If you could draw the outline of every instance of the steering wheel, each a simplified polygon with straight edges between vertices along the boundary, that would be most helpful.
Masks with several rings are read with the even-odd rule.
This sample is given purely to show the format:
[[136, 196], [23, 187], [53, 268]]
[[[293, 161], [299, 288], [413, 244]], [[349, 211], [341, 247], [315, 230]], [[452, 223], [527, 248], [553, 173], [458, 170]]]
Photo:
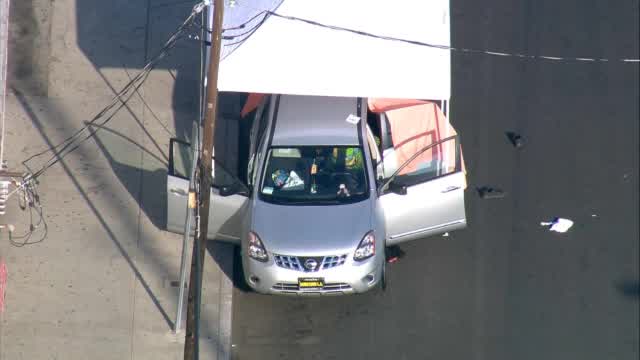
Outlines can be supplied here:
[[354, 175], [352, 173], [348, 172], [334, 172], [330, 175], [332, 179], [334, 179], [339, 176], [343, 176], [345, 179], [346, 180], [353, 180], [354, 184], [358, 182]]
[[340, 183], [341, 184], [345, 184], [346, 188], [350, 191], [354, 190], [358, 188], [360, 184], [357, 177], [353, 174], [349, 172], [336, 172], [331, 175], [331, 179], [334, 184]]

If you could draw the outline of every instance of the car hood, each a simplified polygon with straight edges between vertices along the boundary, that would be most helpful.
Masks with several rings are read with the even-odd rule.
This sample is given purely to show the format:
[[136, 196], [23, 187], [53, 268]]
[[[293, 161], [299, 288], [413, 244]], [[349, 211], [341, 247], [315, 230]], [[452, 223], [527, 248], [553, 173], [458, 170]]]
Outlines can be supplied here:
[[284, 255], [309, 256], [342, 255], [353, 251], [367, 232], [372, 229], [371, 216], [371, 199], [349, 204], [316, 206], [282, 205], [267, 203], [259, 200], [255, 203], [253, 211], [252, 229], [260, 237], [268, 252]]

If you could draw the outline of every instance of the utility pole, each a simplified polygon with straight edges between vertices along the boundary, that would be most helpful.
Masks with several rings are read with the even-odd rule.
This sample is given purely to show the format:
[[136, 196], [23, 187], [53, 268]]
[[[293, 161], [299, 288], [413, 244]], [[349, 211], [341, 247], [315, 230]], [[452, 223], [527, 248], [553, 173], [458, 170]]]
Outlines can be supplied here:
[[207, 239], [210, 202], [210, 194], [212, 182], [212, 157], [213, 153], [218, 94], [217, 86], [221, 47], [221, 37], [224, 5], [222, 0], [214, 0], [214, 21], [211, 38], [211, 47], [209, 61], [209, 67], [207, 79], [207, 91], [205, 116], [199, 165], [198, 219], [197, 236], [194, 242], [192, 257], [187, 310], [187, 319], [185, 335], [184, 360], [199, 360], [199, 352], [200, 313], [201, 303], [202, 281], [205, 251]]

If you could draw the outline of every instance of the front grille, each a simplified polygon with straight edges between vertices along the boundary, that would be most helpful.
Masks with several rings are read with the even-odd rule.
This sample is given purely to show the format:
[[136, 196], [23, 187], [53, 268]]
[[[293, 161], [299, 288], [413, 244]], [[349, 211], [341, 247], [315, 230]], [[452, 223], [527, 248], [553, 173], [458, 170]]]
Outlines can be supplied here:
[[276, 283], [271, 289], [283, 292], [289, 292], [302, 293], [306, 292], [313, 293], [320, 293], [343, 292], [352, 290], [351, 286], [346, 283], [326, 283], [322, 289], [318, 289], [300, 290], [297, 283]]
[[[336, 255], [321, 257], [303, 257], [274, 254], [275, 263], [280, 267], [293, 270], [305, 272], [315, 272], [321, 269], [330, 269], [344, 264], [346, 260], [347, 256], [346, 254], [342, 255]], [[317, 264], [315, 268], [311, 269], [306, 268], [304, 265], [307, 261], [312, 259]]]
[[275, 261], [278, 266], [289, 269], [301, 271], [304, 271], [298, 257], [294, 256], [278, 255], [274, 255]]
[[293, 283], [276, 283], [273, 287], [274, 290], [285, 291], [298, 291], [299, 289], [297, 284]]
[[343, 265], [346, 260], [347, 255], [345, 254], [346, 255], [336, 256], [328, 256], [324, 258], [322, 264], [321, 268], [324, 269], [332, 268], [338, 266]]
[[323, 288], [323, 290], [328, 291], [342, 291], [351, 290], [351, 286], [345, 283], [327, 283]]

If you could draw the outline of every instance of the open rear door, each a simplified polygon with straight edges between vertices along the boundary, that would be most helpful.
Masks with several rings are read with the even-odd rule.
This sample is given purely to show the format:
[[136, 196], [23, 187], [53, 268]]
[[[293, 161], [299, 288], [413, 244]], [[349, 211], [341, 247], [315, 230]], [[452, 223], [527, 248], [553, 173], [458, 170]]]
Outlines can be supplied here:
[[[243, 186], [240, 182], [217, 162], [214, 162], [214, 183], [211, 190], [211, 208], [209, 216], [208, 239], [216, 239], [234, 242], [239, 242], [241, 231], [242, 218], [247, 202], [247, 194], [235, 194], [221, 197], [220, 192], [223, 187], [232, 187]], [[183, 233], [185, 224], [189, 182], [187, 177], [190, 173], [193, 153], [188, 143], [175, 139], [170, 140], [170, 157], [167, 181], [167, 230], [176, 233]], [[195, 230], [195, 219], [191, 228]]]
[[464, 199], [464, 190], [466, 186], [465, 174], [462, 170], [460, 148], [458, 135], [454, 135], [424, 147], [399, 166], [394, 175], [385, 181], [379, 190], [381, 193], [380, 200], [385, 216], [387, 236], [386, 242], [388, 246], [433, 235], [440, 234], [465, 227], [466, 221]]

